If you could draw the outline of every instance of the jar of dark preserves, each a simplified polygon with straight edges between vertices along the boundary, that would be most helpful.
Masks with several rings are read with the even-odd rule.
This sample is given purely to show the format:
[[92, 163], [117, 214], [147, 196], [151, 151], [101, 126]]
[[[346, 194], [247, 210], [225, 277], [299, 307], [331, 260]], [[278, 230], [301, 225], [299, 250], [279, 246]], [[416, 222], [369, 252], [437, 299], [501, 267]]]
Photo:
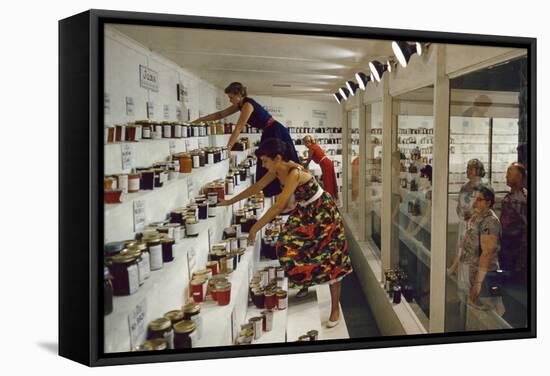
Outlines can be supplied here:
[[148, 324], [147, 340], [155, 339], [159, 338], [165, 340], [169, 349], [173, 349], [174, 334], [171, 321], [168, 319], [163, 317], [154, 320]]

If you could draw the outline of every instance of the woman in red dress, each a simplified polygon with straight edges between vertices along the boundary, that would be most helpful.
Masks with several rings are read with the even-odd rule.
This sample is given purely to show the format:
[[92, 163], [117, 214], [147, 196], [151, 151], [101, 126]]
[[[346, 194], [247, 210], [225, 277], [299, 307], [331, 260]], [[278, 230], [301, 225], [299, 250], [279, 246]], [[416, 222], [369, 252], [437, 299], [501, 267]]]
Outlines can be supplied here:
[[322, 173], [321, 180], [323, 184], [323, 189], [331, 195], [336, 201], [338, 198], [338, 189], [335, 170], [332, 160], [326, 156], [320, 146], [315, 143], [312, 137], [308, 135], [303, 138], [303, 143], [308, 149], [308, 158], [305, 167], [307, 168], [311, 160], [320, 165], [321, 171]]

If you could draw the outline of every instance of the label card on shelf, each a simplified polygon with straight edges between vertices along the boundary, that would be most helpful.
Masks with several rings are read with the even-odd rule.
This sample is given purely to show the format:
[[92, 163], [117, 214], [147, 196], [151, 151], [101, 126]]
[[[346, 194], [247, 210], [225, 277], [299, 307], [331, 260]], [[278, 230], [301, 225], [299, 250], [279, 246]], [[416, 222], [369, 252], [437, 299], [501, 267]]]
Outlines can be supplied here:
[[172, 155], [176, 153], [176, 141], [174, 140], [169, 140], [169, 149], [170, 155]]
[[147, 302], [145, 298], [143, 301], [139, 303], [129, 315], [128, 320], [130, 336], [130, 344], [131, 348], [129, 350], [131, 351], [138, 348], [146, 339], [147, 319], [146, 315], [147, 309]]
[[128, 97], [128, 95], [125, 99], [126, 103], [126, 115], [129, 116], [134, 116], [135, 112], [135, 108], [134, 101], [133, 97]]
[[168, 120], [170, 116], [169, 105], [165, 105], [167, 104], [163, 105], [163, 111], [164, 119], [167, 120]]
[[176, 110], [176, 117], [178, 121], [182, 121], [183, 120], [182, 115], [182, 113], [181, 108], [177, 107]]
[[314, 110], [316, 109], [312, 110], [312, 117], [314, 118], [326, 120], [328, 117], [327, 111], [325, 110]]
[[321, 127], [325, 126], [324, 125], [324, 120], [319, 120], [318, 125]]
[[190, 149], [190, 140], [185, 140], [185, 152], [189, 151]]
[[152, 119], [154, 116], [154, 103], [149, 101], [146, 103], [147, 109], [147, 115], [148, 119]]
[[124, 143], [121, 146], [122, 167], [123, 170], [127, 170], [132, 168], [133, 166], [133, 162], [132, 147], [130, 144]]
[[134, 226], [134, 232], [138, 232], [142, 231], [145, 227], [146, 223], [146, 221], [145, 200], [134, 200], [133, 203]]

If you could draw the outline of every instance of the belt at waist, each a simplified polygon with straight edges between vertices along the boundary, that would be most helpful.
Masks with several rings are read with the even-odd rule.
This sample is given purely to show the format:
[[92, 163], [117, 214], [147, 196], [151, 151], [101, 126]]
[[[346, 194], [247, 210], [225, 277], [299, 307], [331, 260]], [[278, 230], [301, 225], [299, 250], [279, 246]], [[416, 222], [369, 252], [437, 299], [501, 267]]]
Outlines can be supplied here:
[[274, 124], [277, 121], [273, 118], [269, 119], [266, 123], [266, 126], [270, 126]]

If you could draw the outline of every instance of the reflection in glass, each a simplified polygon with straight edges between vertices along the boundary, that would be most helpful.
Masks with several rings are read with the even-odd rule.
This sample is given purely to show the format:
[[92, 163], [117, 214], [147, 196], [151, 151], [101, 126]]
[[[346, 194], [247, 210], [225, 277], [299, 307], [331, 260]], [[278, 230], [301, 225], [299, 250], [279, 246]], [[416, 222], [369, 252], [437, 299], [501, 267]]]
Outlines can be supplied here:
[[366, 128], [367, 140], [366, 155], [366, 229], [367, 239], [371, 239], [376, 246], [374, 249], [380, 256], [381, 244], [381, 213], [382, 191], [382, 141], [383, 137], [382, 126], [382, 105], [379, 101], [378, 103], [370, 104], [366, 106]]
[[348, 185], [349, 189], [348, 194], [348, 206], [347, 211], [350, 215], [354, 224], [359, 224], [359, 193], [360, 189], [359, 178], [359, 166], [360, 162], [359, 147], [360, 138], [359, 137], [359, 112], [358, 108], [348, 112], [348, 133], [349, 137], [348, 142], [348, 154], [349, 158], [348, 163], [348, 172], [349, 180]]
[[433, 121], [433, 88], [425, 88], [394, 98], [394, 114], [396, 118], [397, 145], [392, 153], [392, 230], [391, 257], [393, 268], [398, 268], [405, 277], [401, 284], [403, 295], [425, 328], [429, 329], [430, 301], [431, 224], [432, 206]]
[[451, 110], [449, 148], [449, 181], [447, 255], [448, 264], [446, 290], [446, 331], [463, 331], [526, 327], [527, 297], [526, 283], [527, 273], [527, 200], [525, 154], [527, 139], [525, 59], [517, 59], [492, 68], [474, 72], [451, 81]]

